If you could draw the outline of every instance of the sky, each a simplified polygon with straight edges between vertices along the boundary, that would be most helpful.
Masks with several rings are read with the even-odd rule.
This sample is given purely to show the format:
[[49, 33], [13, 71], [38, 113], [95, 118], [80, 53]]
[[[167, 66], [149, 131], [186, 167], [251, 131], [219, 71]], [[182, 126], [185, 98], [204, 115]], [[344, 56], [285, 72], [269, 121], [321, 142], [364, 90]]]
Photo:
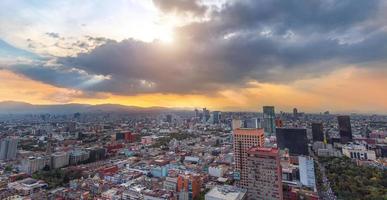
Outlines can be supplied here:
[[296, 106], [300, 111], [320, 113], [328, 110], [334, 113], [387, 113], [387, 19], [387, 2], [382, 0], [164, 0], [63, 0], [59, 1], [37, 0], [1, 0], [0, 8], [0, 101], [21, 101], [36, 104], [53, 104], [76, 103], [101, 104], [110, 103], [146, 107], [155, 106], [189, 108], [206, 107], [213, 110], [248, 111], [261, 111], [262, 105], [274, 105], [276, 109], [289, 112]]

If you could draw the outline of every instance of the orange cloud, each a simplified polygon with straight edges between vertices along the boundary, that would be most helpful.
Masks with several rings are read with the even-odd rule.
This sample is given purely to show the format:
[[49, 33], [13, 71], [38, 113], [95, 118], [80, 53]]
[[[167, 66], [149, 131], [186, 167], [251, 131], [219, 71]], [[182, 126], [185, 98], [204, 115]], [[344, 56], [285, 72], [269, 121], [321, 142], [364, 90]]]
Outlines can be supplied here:
[[327, 76], [305, 80], [301, 80], [288, 85], [282, 84], [274, 84], [251, 82], [247, 88], [233, 88], [226, 90], [219, 91], [211, 96], [203, 95], [191, 95], [163, 94], [159, 93], [128, 96], [113, 95], [108, 93], [97, 94], [101, 96], [85, 95], [81, 91], [57, 87], [31, 80], [25, 77], [4, 70], [0, 71], [0, 101], [9, 100], [22, 101], [39, 104], [62, 103], [79, 103], [96, 104], [113, 103], [145, 107], [158, 106], [166, 107], [195, 108], [207, 107], [211, 109], [228, 110], [260, 111], [263, 105], [275, 105], [277, 110], [289, 111], [296, 106], [300, 111], [313, 112], [319, 112], [327, 110], [335, 112], [366, 112], [387, 113], [387, 69], [372, 70], [349, 67], [337, 71]]

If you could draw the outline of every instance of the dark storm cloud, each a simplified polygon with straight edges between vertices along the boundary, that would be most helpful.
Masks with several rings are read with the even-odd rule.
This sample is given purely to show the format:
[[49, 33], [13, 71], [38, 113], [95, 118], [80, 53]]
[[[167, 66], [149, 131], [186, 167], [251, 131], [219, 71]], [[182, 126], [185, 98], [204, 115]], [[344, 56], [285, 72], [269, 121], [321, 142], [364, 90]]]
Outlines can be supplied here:
[[[57, 63], [64, 67], [55, 70], [38, 67], [29, 69], [22, 67], [18, 71], [34, 79], [61, 86], [85, 89], [83, 90], [109, 92], [128, 95], [132, 94], [157, 92], [168, 93], [207, 93], [225, 88], [245, 86], [249, 81], [268, 82], [287, 82], [327, 74], [340, 67], [350, 64], [372, 67], [373, 63], [379, 63], [385, 61], [387, 53], [387, 34], [383, 22], [376, 22], [383, 10], [379, 10], [380, 1], [372, 0], [365, 1], [359, 0], [307, 0], [301, 1], [297, 0], [241, 0], [223, 6], [222, 10], [210, 12], [210, 20], [194, 22], [176, 29], [176, 37], [173, 46], [169, 47], [157, 42], [148, 43], [130, 39], [119, 42], [108, 40], [88, 53], [81, 53], [74, 57], [58, 58]], [[154, 1], [160, 7], [165, 6], [183, 11], [192, 10], [191, 7], [181, 6], [181, 1]], [[96, 82], [94, 76], [108, 77]], [[67, 68], [74, 68], [80, 71], [67, 70]]]
[[200, 16], [206, 13], [207, 7], [203, 5], [200, 4], [198, 0], [153, 0], [153, 2], [158, 8], [164, 12], [171, 13], [169, 12], [180, 14], [191, 14], [196, 16]]

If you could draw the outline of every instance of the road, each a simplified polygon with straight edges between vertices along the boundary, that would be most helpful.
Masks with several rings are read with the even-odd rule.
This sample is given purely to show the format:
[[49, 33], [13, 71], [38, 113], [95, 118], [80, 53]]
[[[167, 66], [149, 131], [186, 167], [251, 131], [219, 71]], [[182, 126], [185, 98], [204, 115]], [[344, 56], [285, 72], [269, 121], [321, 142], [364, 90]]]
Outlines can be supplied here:
[[[325, 171], [326, 171], [324, 166], [318, 161], [318, 157], [314, 154], [314, 152], [310, 150], [309, 152], [316, 161], [319, 167], [322, 178], [323, 186], [324, 187], [318, 188], [318, 193], [321, 200], [337, 200], [337, 198], [331, 188], [330, 183], [326, 175]], [[324, 190], [325, 189], [327, 190]]]

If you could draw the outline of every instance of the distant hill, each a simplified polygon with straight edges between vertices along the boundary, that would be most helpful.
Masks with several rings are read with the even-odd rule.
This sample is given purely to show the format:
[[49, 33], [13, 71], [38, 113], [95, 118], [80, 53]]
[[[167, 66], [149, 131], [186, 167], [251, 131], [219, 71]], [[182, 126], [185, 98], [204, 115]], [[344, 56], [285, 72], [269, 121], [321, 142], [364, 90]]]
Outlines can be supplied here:
[[64, 104], [42, 105], [36, 105], [23, 102], [11, 101], [4, 101], [0, 103], [0, 114], [37, 114], [42, 113], [65, 114], [70, 114], [78, 112], [84, 113], [109, 112], [158, 112], [175, 110], [170, 108], [158, 107], [153, 107], [145, 108], [133, 106], [128, 106], [117, 104], [101, 104], [97, 105], [81, 104]]

